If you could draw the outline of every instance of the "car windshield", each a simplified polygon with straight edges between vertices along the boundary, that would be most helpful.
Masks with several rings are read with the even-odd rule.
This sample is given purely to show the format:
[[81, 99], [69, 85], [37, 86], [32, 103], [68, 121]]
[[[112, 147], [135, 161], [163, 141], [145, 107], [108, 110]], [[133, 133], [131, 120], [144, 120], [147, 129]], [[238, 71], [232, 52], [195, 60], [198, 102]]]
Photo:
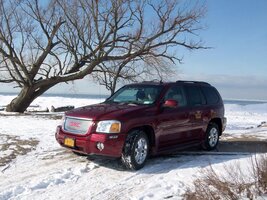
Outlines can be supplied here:
[[160, 85], [129, 85], [131, 86], [126, 86], [117, 91], [115, 94], [108, 99], [107, 99], [106, 103], [124, 103], [133, 104], [146, 105], [153, 104], [156, 100], [162, 89], [162, 86]]

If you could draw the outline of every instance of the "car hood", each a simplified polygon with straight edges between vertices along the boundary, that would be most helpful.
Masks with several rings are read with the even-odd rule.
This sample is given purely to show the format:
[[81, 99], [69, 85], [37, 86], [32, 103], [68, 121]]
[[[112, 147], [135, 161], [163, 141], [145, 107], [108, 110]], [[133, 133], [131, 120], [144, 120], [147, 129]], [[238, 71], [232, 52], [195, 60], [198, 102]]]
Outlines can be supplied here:
[[118, 120], [125, 115], [129, 115], [129, 114], [138, 112], [141, 117], [140, 112], [145, 112], [146, 109], [150, 107], [151, 106], [145, 105], [125, 104], [110, 104], [103, 103], [99, 104], [91, 105], [83, 107], [82, 107], [66, 112], [66, 116], [69, 116], [83, 118], [89, 118], [93, 120], [101, 120], [118, 119]]

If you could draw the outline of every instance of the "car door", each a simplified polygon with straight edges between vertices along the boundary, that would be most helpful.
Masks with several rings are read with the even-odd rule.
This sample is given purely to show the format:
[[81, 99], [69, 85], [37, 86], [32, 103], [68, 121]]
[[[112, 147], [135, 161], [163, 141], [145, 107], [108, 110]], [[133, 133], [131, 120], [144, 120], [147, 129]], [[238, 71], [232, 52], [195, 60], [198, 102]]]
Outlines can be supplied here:
[[158, 145], [159, 149], [166, 149], [185, 143], [187, 140], [187, 134], [189, 134], [190, 129], [189, 110], [185, 96], [184, 90], [182, 86], [171, 86], [166, 92], [162, 100], [163, 103], [167, 100], [176, 100], [179, 106], [175, 107], [165, 107], [162, 105], [161, 111], [158, 117], [159, 125], [158, 127], [160, 131], [159, 141]]
[[185, 86], [185, 89], [190, 108], [189, 114], [189, 118], [191, 125], [191, 135], [189, 139], [189, 140], [194, 141], [202, 140], [200, 139], [203, 138], [203, 133], [204, 135], [206, 121], [209, 114], [206, 107], [206, 100], [199, 86], [193, 86], [189, 85], [191, 86]]

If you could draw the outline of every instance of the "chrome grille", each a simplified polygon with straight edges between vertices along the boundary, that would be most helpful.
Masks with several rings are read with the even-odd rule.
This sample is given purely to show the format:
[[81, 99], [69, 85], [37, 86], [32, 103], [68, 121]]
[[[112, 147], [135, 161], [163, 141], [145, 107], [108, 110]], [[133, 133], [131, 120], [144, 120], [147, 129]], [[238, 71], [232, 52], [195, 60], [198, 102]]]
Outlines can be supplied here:
[[90, 119], [79, 118], [71, 117], [66, 117], [65, 120], [63, 130], [64, 128], [64, 131], [75, 134], [79, 134], [83, 135], [87, 133], [89, 128], [90, 128], [92, 124], [92, 120]]

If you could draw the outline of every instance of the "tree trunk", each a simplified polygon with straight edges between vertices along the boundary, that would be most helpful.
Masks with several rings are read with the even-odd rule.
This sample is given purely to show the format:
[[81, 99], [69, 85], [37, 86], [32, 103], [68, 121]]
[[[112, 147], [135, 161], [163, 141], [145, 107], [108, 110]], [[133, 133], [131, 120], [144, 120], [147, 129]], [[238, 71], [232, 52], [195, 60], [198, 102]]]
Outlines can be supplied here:
[[116, 89], [117, 82], [118, 80], [118, 76], [116, 76], [116, 78], [115, 76], [112, 84], [111, 82], [111, 95], [113, 95], [115, 93]]
[[24, 86], [16, 98], [15, 98], [7, 105], [6, 110], [8, 112], [16, 112], [23, 113], [35, 99], [46, 91], [51, 87], [54, 85], [50, 85], [50, 86], [43, 87], [36, 90], [34, 87]]
[[110, 91], [110, 92], [112, 96], [115, 92], [115, 89], [117, 88], [112, 87]]

